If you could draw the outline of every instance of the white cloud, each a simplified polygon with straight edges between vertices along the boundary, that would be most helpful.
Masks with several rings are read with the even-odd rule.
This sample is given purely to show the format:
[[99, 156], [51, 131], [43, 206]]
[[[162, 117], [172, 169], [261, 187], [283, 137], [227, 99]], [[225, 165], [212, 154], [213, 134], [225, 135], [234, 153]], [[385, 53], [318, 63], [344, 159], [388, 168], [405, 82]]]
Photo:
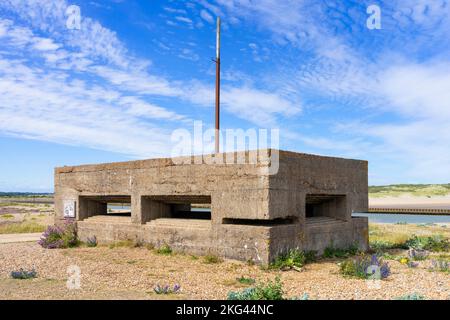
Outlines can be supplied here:
[[207, 22], [211, 24], [215, 23], [214, 22], [214, 19], [210, 13], [206, 10], [202, 9], [200, 12], [200, 14], [201, 18], [205, 20]]
[[192, 24], [192, 20], [189, 18], [182, 16], [176, 16], [175, 19], [182, 22], [186, 23], [190, 25]]
[[189, 60], [193, 61], [197, 61], [200, 59], [199, 55], [192, 50], [193, 49], [184, 48], [183, 50], [182, 48], [180, 55], [179, 53], [178, 57]]
[[384, 95], [389, 102], [389, 106], [403, 115], [415, 118], [445, 119], [450, 120], [450, 61], [424, 64], [417, 64], [413, 63], [396, 66], [392, 66], [380, 75], [380, 93]]
[[44, 38], [35, 38], [36, 42], [33, 46], [36, 50], [47, 51], [52, 51], [56, 50], [60, 47], [58, 44], [54, 43], [52, 39]]
[[[243, 86], [244, 87], [223, 86], [221, 93], [221, 103], [225, 111], [249, 122], [262, 127], [277, 126], [278, 117], [298, 115], [301, 111], [301, 105], [284, 98], [279, 93], [269, 92], [251, 87]], [[187, 89], [185, 98], [193, 103], [207, 107], [213, 107], [215, 102], [215, 89], [211, 86], [206, 86], [198, 82], [194, 82]]]
[[[2, 133], [32, 139], [36, 139], [74, 145], [79, 145], [106, 150], [124, 153], [141, 157], [155, 156], [168, 151], [167, 141], [170, 137], [169, 130], [165, 130], [161, 125], [155, 126], [139, 117], [143, 115], [152, 119], [169, 119], [174, 120], [180, 117], [161, 108], [136, 100], [131, 100], [127, 97], [122, 97], [116, 92], [109, 92], [96, 87], [89, 90], [83, 80], [67, 82], [64, 74], [59, 73], [45, 74], [39, 69], [32, 69], [23, 65], [20, 61], [7, 61], [0, 59], [0, 118]], [[22, 80], [19, 82], [15, 81], [16, 77]]]

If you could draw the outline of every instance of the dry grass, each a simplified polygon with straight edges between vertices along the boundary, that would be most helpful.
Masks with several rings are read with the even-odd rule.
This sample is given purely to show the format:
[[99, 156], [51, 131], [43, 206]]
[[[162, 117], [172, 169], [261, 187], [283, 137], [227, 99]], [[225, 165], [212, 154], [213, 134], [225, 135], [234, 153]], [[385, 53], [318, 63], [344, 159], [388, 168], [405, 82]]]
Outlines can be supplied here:
[[1, 203], [3, 204], [0, 209], [0, 234], [27, 233], [36, 233], [45, 231], [47, 226], [53, 223], [52, 215], [53, 213], [53, 206], [46, 204]]
[[26, 233], [35, 233], [44, 232], [46, 228], [46, 226], [36, 222], [32, 221], [24, 221], [26, 222], [4, 224], [0, 225], [0, 234], [5, 234]]
[[447, 238], [450, 238], [450, 228], [448, 227], [445, 228], [441, 226], [420, 226], [413, 224], [392, 224], [371, 223], [369, 226], [369, 237], [371, 242], [376, 241], [383, 241], [388, 242], [394, 244], [402, 244], [407, 240], [414, 235], [421, 236], [426, 236], [441, 235]]

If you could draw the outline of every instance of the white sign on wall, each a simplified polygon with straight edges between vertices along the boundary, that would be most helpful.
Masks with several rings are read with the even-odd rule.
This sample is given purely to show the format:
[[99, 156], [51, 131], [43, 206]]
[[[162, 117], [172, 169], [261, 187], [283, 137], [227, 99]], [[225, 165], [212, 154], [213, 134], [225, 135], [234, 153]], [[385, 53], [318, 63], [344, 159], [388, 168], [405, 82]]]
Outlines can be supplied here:
[[64, 200], [64, 217], [67, 218], [75, 218], [75, 201], [73, 200]]

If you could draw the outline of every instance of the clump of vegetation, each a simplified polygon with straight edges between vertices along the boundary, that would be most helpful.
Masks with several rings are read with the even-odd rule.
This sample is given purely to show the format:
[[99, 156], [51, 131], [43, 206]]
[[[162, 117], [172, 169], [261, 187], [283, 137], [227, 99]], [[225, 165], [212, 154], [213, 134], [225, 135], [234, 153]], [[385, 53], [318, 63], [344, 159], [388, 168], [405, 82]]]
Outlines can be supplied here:
[[435, 259], [437, 260], [432, 260], [431, 264], [430, 271], [438, 271], [443, 272], [450, 273], [450, 262], [447, 261], [443, 259]]
[[219, 257], [217, 255], [209, 254], [203, 257], [203, 262], [207, 264], [212, 264], [221, 263], [223, 260]]
[[353, 245], [349, 247], [344, 249], [338, 248], [336, 248], [333, 246], [326, 247], [324, 250], [323, 257], [326, 258], [344, 258], [355, 255], [358, 253], [358, 247], [355, 245]]
[[164, 243], [161, 247], [156, 250], [156, 253], [163, 255], [171, 255], [173, 251], [172, 252], [172, 248], [169, 245], [165, 244]]
[[306, 264], [315, 261], [316, 257], [316, 251], [302, 251], [298, 249], [291, 249], [277, 256], [274, 262], [270, 264], [270, 268], [285, 270], [295, 269], [302, 268]]
[[283, 286], [281, 281], [278, 276], [274, 281], [268, 281], [270, 282], [260, 284], [255, 287], [247, 288], [241, 291], [234, 292], [232, 291], [228, 293], [227, 300], [283, 300]]
[[430, 250], [428, 251], [439, 252], [446, 251], [450, 250], [450, 244], [449, 239], [439, 235], [434, 236], [430, 236], [426, 237], [421, 236], [414, 236], [407, 240], [405, 243], [406, 246], [415, 249]]
[[38, 242], [41, 246], [48, 249], [61, 248], [67, 248], [74, 247], [80, 244], [77, 235], [77, 231], [76, 224], [73, 222], [68, 220], [65, 221], [63, 226], [49, 226], [43, 234], [41, 238]]
[[410, 268], [414, 268], [418, 267], [419, 264], [418, 263], [413, 261], [408, 257], [400, 257], [395, 260], [399, 261], [402, 265], [403, 264], [409, 267]]
[[309, 295], [308, 293], [304, 293], [302, 296], [294, 297], [293, 297], [288, 300], [302, 300], [304, 301], [309, 300]]
[[9, 219], [14, 218], [14, 215], [10, 214], [3, 214], [5, 215], [1, 215], [0, 217], [5, 219]]
[[160, 286], [158, 283], [158, 285], [153, 288], [155, 289], [153, 289], [156, 294], [164, 294], [164, 295], [168, 294], [172, 294], [177, 293], [180, 291], [181, 287], [179, 284], [176, 284], [172, 287], [168, 285]]
[[406, 295], [395, 298], [395, 300], [425, 300], [425, 297], [417, 293], [414, 293], [410, 294], [406, 294]]
[[255, 279], [248, 277], [247, 277], [242, 276], [238, 278], [235, 280], [241, 284], [248, 285], [254, 284], [255, 283]]
[[28, 271], [21, 268], [20, 270], [11, 272], [11, 277], [14, 279], [28, 279], [35, 278], [37, 277], [37, 273], [34, 268], [32, 270]]
[[410, 248], [408, 251], [408, 258], [412, 260], [418, 261], [419, 260], [424, 260], [428, 258], [429, 254], [430, 253], [426, 250], [422, 249], [418, 249]]
[[89, 237], [87, 238], [86, 245], [89, 247], [96, 247], [98, 244], [96, 236], [95, 235], [91, 237]]
[[387, 250], [391, 249], [395, 249], [404, 248], [404, 244], [393, 243], [388, 241], [385, 241], [377, 240], [375, 241], [370, 241], [369, 245], [371, 249], [378, 252]]
[[384, 262], [379, 256], [375, 255], [362, 255], [355, 258], [346, 260], [339, 264], [341, 274], [345, 276], [361, 278], [362, 279], [367, 279], [379, 276], [380, 279], [386, 279], [390, 274], [390, 268], [387, 262]]

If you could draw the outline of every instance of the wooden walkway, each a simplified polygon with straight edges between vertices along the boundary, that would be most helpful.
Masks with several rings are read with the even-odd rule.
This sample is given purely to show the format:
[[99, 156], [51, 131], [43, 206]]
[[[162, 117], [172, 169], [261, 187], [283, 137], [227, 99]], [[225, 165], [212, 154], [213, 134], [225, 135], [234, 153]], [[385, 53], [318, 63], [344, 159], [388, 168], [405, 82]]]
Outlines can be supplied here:
[[369, 208], [369, 213], [390, 214], [415, 214], [420, 215], [418, 214], [425, 215], [450, 215], [450, 209], [446, 209], [426, 208]]

